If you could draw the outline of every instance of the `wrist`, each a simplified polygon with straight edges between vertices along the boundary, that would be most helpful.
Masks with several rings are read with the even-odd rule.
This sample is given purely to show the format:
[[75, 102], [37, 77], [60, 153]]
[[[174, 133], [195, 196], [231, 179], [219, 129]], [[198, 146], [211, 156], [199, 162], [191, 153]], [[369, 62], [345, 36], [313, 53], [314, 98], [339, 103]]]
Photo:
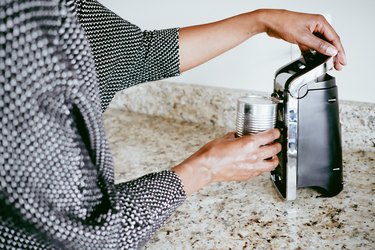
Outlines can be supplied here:
[[176, 166], [172, 168], [172, 171], [176, 173], [182, 181], [186, 195], [189, 196], [195, 192], [208, 185], [212, 182], [212, 176], [211, 171], [207, 168], [198, 164], [194, 164], [191, 159], [187, 159], [187, 160]]
[[257, 10], [242, 14], [233, 17], [235, 18], [233, 19], [237, 20], [238, 26], [238, 30], [244, 33], [245, 33], [245, 35], [244, 40], [248, 39], [253, 36], [257, 34], [262, 33], [266, 31], [265, 22], [264, 18], [265, 20], [266, 11], [264, 10]]
[[275, 17], [276, 18], [276, 22], [279, 18], [277, 17], [279, 12], [284, 10], [265, 9], [260, 9], [255, 11], [257, 14], [258, 24], [261, 30], [269, 35], [271, 35], [272, 31], [274, 29], [273, 25]]
[[256, 21], [256, 25], [258, 29], [258, 33], [262, 33], [267, 32], [267, 31], [269, 28], [269, 24], [267, 21], [267, 19], [269, 15], [269, 10], [265, 9], [260, 9], [253, 11]]

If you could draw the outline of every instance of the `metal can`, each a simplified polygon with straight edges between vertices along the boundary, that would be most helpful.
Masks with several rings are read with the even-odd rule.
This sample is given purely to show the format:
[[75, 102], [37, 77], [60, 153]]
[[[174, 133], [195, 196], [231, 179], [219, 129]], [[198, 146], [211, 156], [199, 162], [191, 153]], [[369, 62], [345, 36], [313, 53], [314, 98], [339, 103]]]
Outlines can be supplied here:
[[238, 99], [237, 104], [236, 130], [236, 136], [241, 137], [248, 134], [253, 134], [264, 131], [274, 128], [276, 123], [277, 105], [278, 103], [274, 100], [270, 98], [262, 96], [243, 96]]

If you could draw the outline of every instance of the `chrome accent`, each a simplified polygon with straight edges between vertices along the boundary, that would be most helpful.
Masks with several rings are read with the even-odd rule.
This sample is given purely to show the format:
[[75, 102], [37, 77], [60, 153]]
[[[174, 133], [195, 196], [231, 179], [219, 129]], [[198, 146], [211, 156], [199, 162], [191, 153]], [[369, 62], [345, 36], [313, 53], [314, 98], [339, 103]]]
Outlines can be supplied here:
[[292, 80], [289, 86], [289, 90], [288, 90], [291, 96], [295, 98], [299, 98], [299, 91], [301, 87], [323, 75], [329, 71], [333, 69], [334, 64], [333, 59], [333, 57], [328, 57], [326, 61], [323, 63], [317, 66], [308, 72]]
[[285, 85], [288, 79], [292, 76], [293, 76], [292, 74], [284, 72], [278, 74], [275, 79], [275, 83], [274, 90], [277, 91], [284, 91], [285, 87]]
[[[275, 176], [277, 175], [272, 175], [271, 173], [271, 177], [272, 183], [275, 188], [277, 192], [278, 196], [285, 200], [286, 200], [286, 196], [285, 198], [282, 193], [280, 191], [277, 185], [276, 184]], [[278, 176], [280, 182], [281, 179], [280, 176]]]
[[289, 99], [286, 105], [285, 112], [284, 116], [285, 116], [287, 132], [287, 143], [286, 147], [287, 153], [287, 160], [285, 168], [286, 174], [286, 195], [285, 200], [295, 200], [297, 195], [297, 168], [298, 146], [298, 99], [293, 98], [289, 95]]
[[335, 98], [330, 98], [332, 99], [328, 99], [328, 102], [332, 103], [337, 101], [337, 99]]

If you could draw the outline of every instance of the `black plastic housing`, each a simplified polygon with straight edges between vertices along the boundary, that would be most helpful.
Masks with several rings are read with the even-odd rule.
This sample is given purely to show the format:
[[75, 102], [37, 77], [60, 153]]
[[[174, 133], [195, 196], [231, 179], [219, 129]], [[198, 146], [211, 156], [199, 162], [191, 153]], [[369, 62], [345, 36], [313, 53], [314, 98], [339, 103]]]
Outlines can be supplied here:
[[343, 188], [342, 160], [341, 127], [339, 115], [339, 108], [337, 88], [334, 78], [327, 74], [318, 79], [318, 84], [314, 83], [310, 85], [321, 86], [326, 88], [315, 88], [309, 87], [306, 95], [298, 100], [298, 121], [298, 137], [297, 178], [297, 187], [319, 187], [325, 196], [333, 196], [339, 193]]
[[[282, 101], [278, 105], [278, 111], [276, 127], [280, 129], [281, 133], [279, 141], [282, 145], [283, 150], [278, 155], [280, 164], [275, 170], [271, 172], [272, 180], [281, 196], [288, 200], [293, 198], [287, 197], [288, 188], [314, 187], [325, 196], [329, 197], [337, 195], [343, 188], [342, 146], [341, 143], [341, 125], [339, 115], [339, 110], [338, 93], [335, 78], [327, 74], [320, 77], [302, 87], [303, 93], [298, 99], [291, 96], [286, 89], [281, 88], [276, 84], [277, 88], [274, 89], [274, 97], [278, 97]], [[291, 114], [287, 112], [286, 106], [293, 97], [298, 103], [297, 142], [297, 162], [296, 167], [297, 175], [296, 186], [288, 186], [287, 173], [288, 155], [287, 151], [288, 139], [288, 133], [286, 123]]]

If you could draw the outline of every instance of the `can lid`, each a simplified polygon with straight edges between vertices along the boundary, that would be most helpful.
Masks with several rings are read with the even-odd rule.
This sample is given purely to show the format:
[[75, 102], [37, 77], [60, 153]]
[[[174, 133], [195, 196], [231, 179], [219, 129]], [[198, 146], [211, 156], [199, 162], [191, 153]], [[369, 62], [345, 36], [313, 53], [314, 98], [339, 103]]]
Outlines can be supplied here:
[[250, 96], [243, 96], [238, 99], [239, 104], [240, 103], [253, 104], [258, 105], [256, 104], [265, 105], [272, 105], [272, 106], [278, 103], [278, 102], [273, 98], [262, 96], [248, 95]]

